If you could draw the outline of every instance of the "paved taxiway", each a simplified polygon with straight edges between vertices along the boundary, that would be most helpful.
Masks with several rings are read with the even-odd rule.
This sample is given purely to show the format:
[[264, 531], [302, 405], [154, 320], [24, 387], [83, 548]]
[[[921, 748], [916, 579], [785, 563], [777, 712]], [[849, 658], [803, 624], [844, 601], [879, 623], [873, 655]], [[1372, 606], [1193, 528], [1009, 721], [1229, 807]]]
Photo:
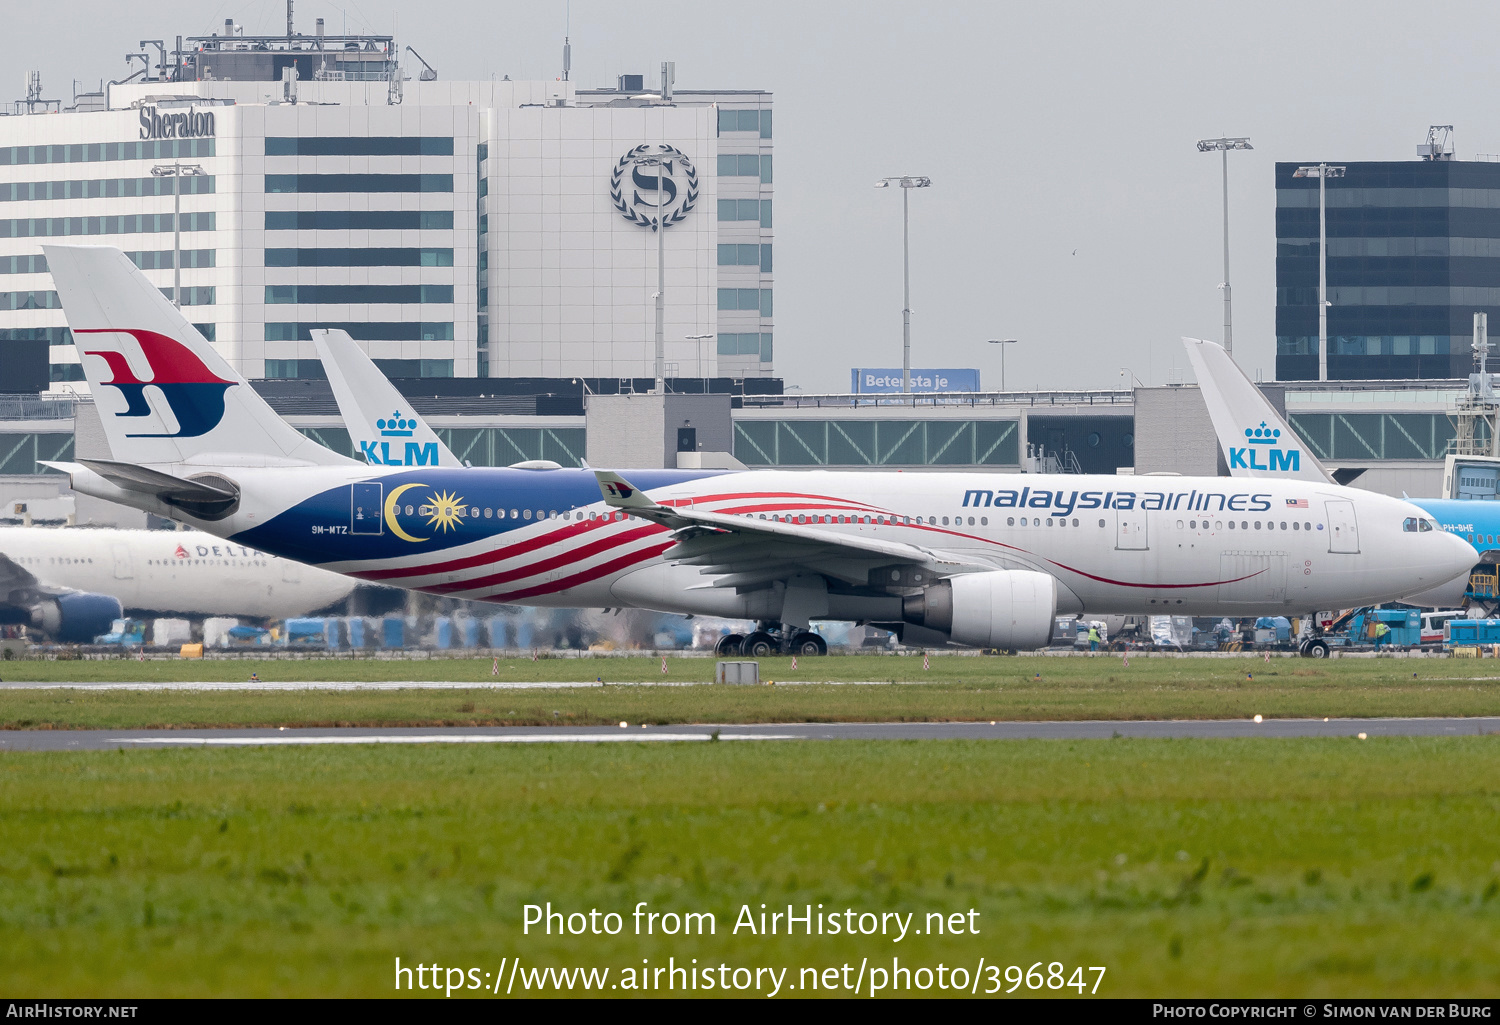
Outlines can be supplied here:
[[0, 730], [0, 750], [90, 750], [195, 747], [229, 747], [385, 743], [493, 743], [709, 741], [716, 733], [721, 741], [872, 739], [897, 740], [954, 739], [1047, 739], [1170, 738], [1311, 737], [1468, 736], [1500, 733], [1500, 717], [1465, 718], [1295, 719], [1284, 720], [1142, 721], [809, 724], [573, 727], [505, 727], [125, 730]]

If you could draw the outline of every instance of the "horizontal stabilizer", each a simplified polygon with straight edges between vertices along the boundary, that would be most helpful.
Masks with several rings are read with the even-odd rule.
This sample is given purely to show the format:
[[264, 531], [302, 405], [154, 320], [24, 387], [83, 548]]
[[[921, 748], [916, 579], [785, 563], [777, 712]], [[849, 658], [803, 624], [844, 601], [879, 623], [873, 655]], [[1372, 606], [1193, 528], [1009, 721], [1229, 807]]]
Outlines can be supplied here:
[[106, 460], [78, 459], [80, 464], [90, 469], [121, 489], [154, 496], [169, 503], [193, 502], [198, 503], [231, 502], [238, 498], [238, 491], [197, 480], [182, 479], [166, 473], [134, 464]]

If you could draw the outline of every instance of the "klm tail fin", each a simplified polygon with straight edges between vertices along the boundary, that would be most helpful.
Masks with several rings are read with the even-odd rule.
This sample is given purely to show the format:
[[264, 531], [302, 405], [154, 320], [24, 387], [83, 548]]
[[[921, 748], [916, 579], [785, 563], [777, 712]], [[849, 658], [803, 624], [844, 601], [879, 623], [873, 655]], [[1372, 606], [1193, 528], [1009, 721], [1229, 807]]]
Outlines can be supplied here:
[[331, 464], [350, 461], [306, 438], [282, 420], [119, 250], [108, 246], [43, 246], [112, 454], [115, 461], [134, 464], [269, 465]]
[[312, 330], [311, 336], [326, 372], [341, 414], [351, 438], [367, 462], [376, 465], [396, 466], [433, 465], [457, 467], [463, 465], [410, 405], [345, 330]]
[[1232, 477], [1292, 479], [1334, 484], [1333, 478], [1275, 409], [1219, 344], [1185, 337], [1184, 343]]

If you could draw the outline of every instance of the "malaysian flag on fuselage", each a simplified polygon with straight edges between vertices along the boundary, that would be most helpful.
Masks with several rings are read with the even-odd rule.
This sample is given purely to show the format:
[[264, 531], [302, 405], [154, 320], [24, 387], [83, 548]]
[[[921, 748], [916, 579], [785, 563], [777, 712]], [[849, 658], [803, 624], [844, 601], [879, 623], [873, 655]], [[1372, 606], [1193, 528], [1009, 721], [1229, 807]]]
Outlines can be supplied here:
[[1309, 503], [1307, 499], [1289, 499], [1284, 500], [1287, 508], [1297, 508], [1304, 509], [1309, 508]]

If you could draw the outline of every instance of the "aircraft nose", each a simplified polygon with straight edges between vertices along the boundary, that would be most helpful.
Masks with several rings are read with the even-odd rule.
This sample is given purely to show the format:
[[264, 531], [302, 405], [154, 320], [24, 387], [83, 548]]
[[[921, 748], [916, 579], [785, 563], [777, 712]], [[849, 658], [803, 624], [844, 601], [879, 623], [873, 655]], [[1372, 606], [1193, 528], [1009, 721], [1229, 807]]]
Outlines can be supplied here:
[[1440, 557], [1442, 566], [1452, 576], [1467, 574], [1479, 560], [1479, 554], [1473, 545], [1459, 535], [1443, 532], [1437, 535], [1444, 542]]

